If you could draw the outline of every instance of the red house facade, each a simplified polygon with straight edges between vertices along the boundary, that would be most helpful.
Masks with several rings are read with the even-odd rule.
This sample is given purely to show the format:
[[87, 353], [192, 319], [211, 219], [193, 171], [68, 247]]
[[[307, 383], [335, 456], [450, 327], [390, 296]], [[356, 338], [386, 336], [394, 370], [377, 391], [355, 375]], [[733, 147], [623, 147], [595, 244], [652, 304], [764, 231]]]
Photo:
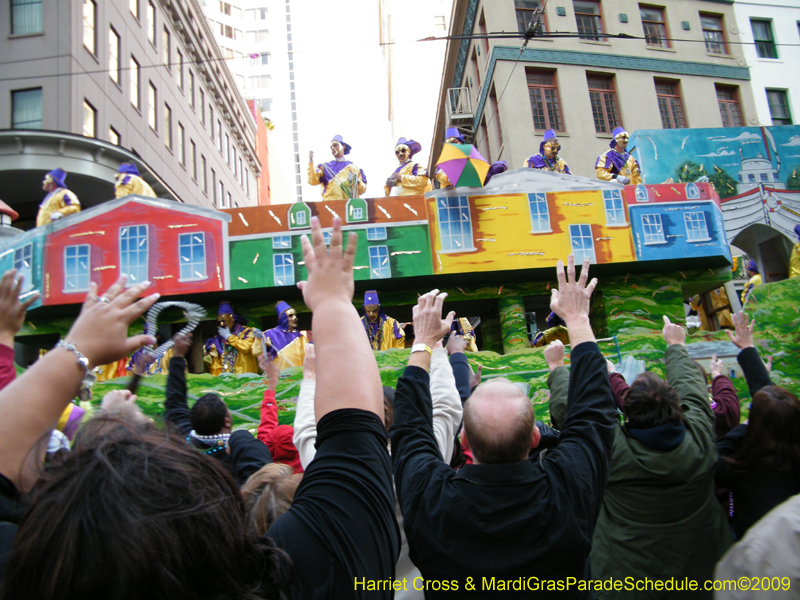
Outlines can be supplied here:
[[179, 295], [218, 291], [229, 288], [227, 226], [231, 219], [230, 215], [217, 211], [158, 199], [127, 195], [52, 223], [44, 250], [43, 305], [67, 304], [82, 302], [92, 280], [101, 289], [106, 289], [123, 273], [128, 276], [128, 286], [147, 280], [152, 283], [149, 291], [167, 295]]

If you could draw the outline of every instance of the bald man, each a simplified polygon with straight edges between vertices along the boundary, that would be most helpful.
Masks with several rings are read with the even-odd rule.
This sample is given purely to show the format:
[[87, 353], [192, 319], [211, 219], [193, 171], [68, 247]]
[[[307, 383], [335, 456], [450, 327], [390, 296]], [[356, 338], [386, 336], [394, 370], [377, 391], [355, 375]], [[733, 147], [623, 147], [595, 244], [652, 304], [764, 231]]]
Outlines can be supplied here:
[[574, 257], [570, 254], [567, 278], [561, 260], [558, 267], [559, 286], [552, 294], [551, 309], [565, 321], [571, 341], [574, 382], [570, 382], [568, 408], [558, 446], [531, 460], [528, 453], [541, 439], [531, 402], [518, 386], [505, 379], [495, 379], [477, 387], [464, 406], [464, 427], [475, 461], [456, 472], [441, 458], [433, 431], [429, 380], [430, 348], [449, 330], [454, 314], [441, 320], [444, 295], [435, 290], [422, 296], [414, 310], [415, 341], [406, 370], [398, 382], [395, 400], [395, 424], [390, 431], [395, 482], [412, 560], [419, 567], [426, 584], [426, 598], [453, 597], [453, 591], [484, 597], [496, 591], [512, 597], [526, 597], [537, 591], [558, 591], [563, 598], [594, 598], [593, 593], [574, 586], [567, 590], [536, 587], [544, 581], [589, 580], [588, 556], [595, 524], [609, 474], [616, 413], [605, 363], [589, 323], [589, 301], [597, 280], [587, 285], [589, 262], [584, 263], [579, 281], [575, 278]]

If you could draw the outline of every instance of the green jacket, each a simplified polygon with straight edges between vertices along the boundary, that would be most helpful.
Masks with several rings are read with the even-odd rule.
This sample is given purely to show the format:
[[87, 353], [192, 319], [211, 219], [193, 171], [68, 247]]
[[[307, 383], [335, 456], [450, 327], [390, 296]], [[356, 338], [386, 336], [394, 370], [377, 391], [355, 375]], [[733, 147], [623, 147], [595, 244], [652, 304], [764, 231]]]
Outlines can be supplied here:
[[[686, 578], [698, 581], [698, 592], [681, 592], [680, 598], [712, 598], [713, 592], [703, 590], [704, 580], [712, 580], [715, 564], [734, 541], [724, 513], [714, 495], [714, 473], [717, 456], [715, 441], [714, 416], [709, 404], [705, 382], [682, 345], [671, 345], [665, 353], [667, 380], [680, 396], [686, 432], [683, 442], [672, 450], [658, 450], [630, 437], [621, 423], [616, 428], [610, 476], [594, 535], [591, 556], [592, 579], [605, 581], [611, 578], [622, 581], [623, 591], [597, 591], [597, 598], [663, 598], [671, 593], [646, 590], [625, 591], [625, 583], [643, 579], [668, 581], [671, 577], [681, 586]], [[553, 422], [565, 412], [569, 375], [566, 368], [560, 367], [551, 373], [548, 381], [551, 391], [550, 405]]]

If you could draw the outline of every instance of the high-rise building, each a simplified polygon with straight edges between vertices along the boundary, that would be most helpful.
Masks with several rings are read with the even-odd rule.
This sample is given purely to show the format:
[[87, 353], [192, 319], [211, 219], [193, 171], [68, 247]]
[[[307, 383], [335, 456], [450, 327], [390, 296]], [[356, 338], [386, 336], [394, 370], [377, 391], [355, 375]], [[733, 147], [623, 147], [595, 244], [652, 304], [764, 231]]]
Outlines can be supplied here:
[[5, 180], [4, 199], [21, 213], [21, 220], [30, 219], [43, 195], [40, 183], [45, 172], [60, 166], [69, 173], [67, 184], [87, 206], [112, 198], [114, 175], [121, 162], [134, 162], [160, 196], [207, 207], [231, 207], [257, 204], [256, 180], [261, 170], [255, 151], [256, 124], [241, 96], [197, 0], [174, 2], [167, 0], [73, 0], [57, 3], [45, 11], [43, 2], [10, 2], [10, 19], [0, 20], [0, 67], [3, 73], [0, 92], [9, 101], [0, 103], [0, 124], [9, 130], [0, 133], [0, 184]]
[[271, 202], [291, 202], [299, 197], [301, 180], [299, 176], [299, 145], [297, 137], [297, 114], [292, 33], [292, 13], [290, 0], [203, 0], [203, 10], [238, 89], [244, 98], [255, 102], [262, 116], [272, 124], [269, 133], [270, 156], [269, 161]]
[[[734, 25], [738, 30], [743, 41], [748, 42], [742, 46], [747, 66], [750, 68], [758, 125], [786, 125], [798, 123], [800, 118], [800, 80], [795, 76], [789, 76], [800, 62], [800, 3], [759, 0], [749, 0], [745, 2], [734, 2], [733, 7], [736, 20]], [[721, 37], [720, 44], [724, 44], [728, 32], [721, 31], [715, 34]]]
[[[732, 3], [695, 0], [677, 0], [641, 3], [631, 0], [571, 0], [556, 3], [539, 0], [455, 0], [440, 94], [434, 144], [441, 145], [445, 127], [459, 126], [489, 161], [506, 160], [512, 169], [522, 167], [529, 156], [538, 152], [544, 131], [555, 130], [572, 173], [594, 177], [596, 158], [608, 149], [613, 128], [622, 125], [630, 132], [640, 129], [741, 126], [759, 123], [744, 55]], [[509, 37], [508, 32], [516, 32], [520, 37]]]

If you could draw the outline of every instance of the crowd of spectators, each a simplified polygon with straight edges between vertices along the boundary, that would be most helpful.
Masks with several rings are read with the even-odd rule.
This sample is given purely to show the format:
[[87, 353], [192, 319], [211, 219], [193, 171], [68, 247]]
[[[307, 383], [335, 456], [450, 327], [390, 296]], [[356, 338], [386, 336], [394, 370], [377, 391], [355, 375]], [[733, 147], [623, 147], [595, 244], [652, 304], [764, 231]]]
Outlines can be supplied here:
[[[257, 435], [236, 427], [224, 398], [208, 392], [189, 405], [185, 363], [192, 336], [176, 335], [169, 365], [162, 420], [143, 415], [131, 391], [111, 391], [91, 415], [76, 412], [72, 403], [90, 369], [116, 361], [156, 342], [150, 335], [127, 336], [129, 326], [158, 300], [147, 282], [127, 287], [123, 277], [101, 295], [93, 284], [78, 318], [62, 341], [18, 377], [14, 365], [13, 341], [35, 296], [20, 303], [21, 277], [9, 270], [0, 280], [0, 598], [46, 600], [71, 598], [140, 599], [373, 598], [469, 597], [662, 598], [667, 594], [651, 582], [672, 580], [692, 597], [713, 597], [704, 582], [747, 575], [790, 580], [781, 590], [797, 594], [800, 473], [800, 402], [788, 389], [774, 385], [753, 341], [754, 322], [742, 313], [734, 314], [730, 340], [736, 347], [752, 401], [747, 422], [741, 424], [740, 399], [715, 355], [708, 374], [686, 351], [686, 330], [664, 318], [666, 381], [647, 371], [629, 383], [601, 353], [589, 320], [590, 300], [598, 280], [589, 280], [588, 260], [577, 274], [573, 255], [559, 264], [550, 307], [569, 334], [569, 362], [560, 338], [546, 345], [551, 427], [538, 420], [531, 400], [521, 387], [502, 377], [482, 378], [468, 364], [465, 339], [449, 334], [455, 313], [442, 314], [447, 294], [434, 290], [420, 296], [413, 312], [415, 343], [395, 389], [383, 387], [374, 355], [352, 302], [356, 236], [344, 240], [337, 217], [328, 249], [316, 218], [302, 248], [309, 279], [299, 285], [313, 319], [314, 343], [306, 353], [293, 428], [278, 422], [279, 363], [262, 355], [259, 362], [267, 380]], [[747, 597], [717, 590], [718, 597]]]

